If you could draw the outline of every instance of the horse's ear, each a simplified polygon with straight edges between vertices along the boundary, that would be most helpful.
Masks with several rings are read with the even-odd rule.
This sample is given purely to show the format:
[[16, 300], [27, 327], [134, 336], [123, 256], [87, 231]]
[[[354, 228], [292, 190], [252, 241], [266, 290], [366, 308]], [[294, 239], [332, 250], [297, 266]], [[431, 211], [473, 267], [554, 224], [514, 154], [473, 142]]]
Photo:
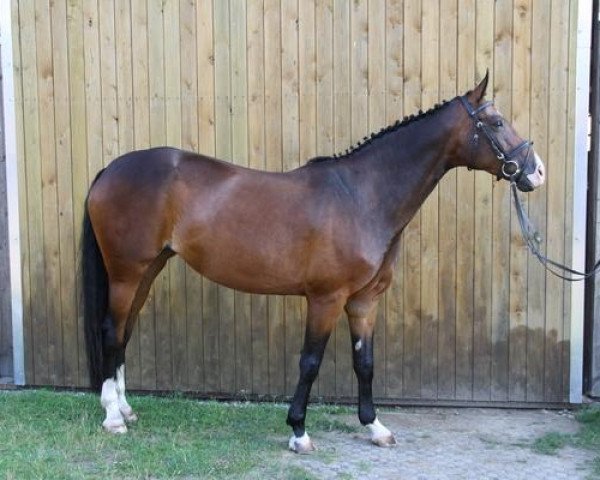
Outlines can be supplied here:
[[485, 95], [488, 83], [489, 77], [489, 69], [486, 69], [486, 73], [484, 77], [481, 81], [473, 91], [472, 93], [473, 97], [473, 100], [478, 104]]

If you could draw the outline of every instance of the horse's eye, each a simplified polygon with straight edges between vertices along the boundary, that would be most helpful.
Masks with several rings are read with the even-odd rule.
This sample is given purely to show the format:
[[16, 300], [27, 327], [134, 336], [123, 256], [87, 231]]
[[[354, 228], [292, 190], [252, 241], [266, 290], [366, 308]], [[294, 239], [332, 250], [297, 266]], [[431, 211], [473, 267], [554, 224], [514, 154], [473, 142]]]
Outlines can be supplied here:
[[503, 121], [501, 120], [497, 120], [495, 123], [495, 127], [499, 128], [503, 126]]

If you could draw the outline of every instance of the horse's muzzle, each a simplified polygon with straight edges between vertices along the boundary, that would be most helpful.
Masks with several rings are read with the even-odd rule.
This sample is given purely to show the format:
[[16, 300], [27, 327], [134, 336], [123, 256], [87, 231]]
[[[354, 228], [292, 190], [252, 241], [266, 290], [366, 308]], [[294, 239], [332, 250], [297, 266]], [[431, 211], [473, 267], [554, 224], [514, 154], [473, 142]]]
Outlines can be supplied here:
[[517, 188], [523, 192], [530, 192], [544, 184], [546, 175], [545, 172], [545, 167], [539, 156], [534, 151], [534, 162], [528, 162], [533, 163], [532, 168], [527, 168], [520, 177], [517, 183]]

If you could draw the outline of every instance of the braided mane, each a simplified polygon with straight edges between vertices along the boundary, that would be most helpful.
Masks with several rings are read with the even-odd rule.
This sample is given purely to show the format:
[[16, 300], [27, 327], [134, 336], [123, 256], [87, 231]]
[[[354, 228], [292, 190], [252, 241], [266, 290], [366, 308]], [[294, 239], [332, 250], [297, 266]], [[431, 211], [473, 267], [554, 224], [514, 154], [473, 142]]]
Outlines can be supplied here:
[[377, 132], [374, 132], [364, 138], [355, 145], [351, 145], [345, 152], [341, 152], [332, 156], [321, 156], [311, 159], [306, 163], [307, 165], [317, 163], [328, 161], [346, 159], [370, 144], [375, 140], [385, 137], [389, 133], [394, 132], [405, 126], [413, 123], [429, 116], [437, 112], [450, 103], [451, 102], [443, 100], [442, 103], [438, 103], [428, 110], [424, 112], [420, 109], [417, 115], [412, 114], [404, 117], [402, 120], [398, 120], [393, 124], [383, 128]]

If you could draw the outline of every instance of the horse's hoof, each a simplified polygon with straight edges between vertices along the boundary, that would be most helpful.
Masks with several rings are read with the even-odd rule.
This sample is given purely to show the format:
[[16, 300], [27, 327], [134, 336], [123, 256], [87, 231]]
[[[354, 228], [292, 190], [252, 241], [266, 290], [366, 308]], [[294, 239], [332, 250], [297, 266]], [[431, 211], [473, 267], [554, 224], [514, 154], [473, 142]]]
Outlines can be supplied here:
[[138, 421], [138, 415], [132, 410], [128, 411], [121, 411], [121, 413], [126, 423], [134, 423]]
[[396, 441], [392, 433], [375, 418], [372, 424], [367, 425], [371, 432], [371, 442], [375, 445], [382, 447], [390, 447], [396, 445]]
[[316, 449], [312, 441], [309, 436], [305, 433], [302, 437], [295, 437], [294, 435], [290, 438], [288, 446], [290, 450], [296, 453], [301, 454], [308, 454]]
[[103, 424], [103, 427], [106, 432], [114, 434], [123, 434], [127, 433], [127, 427], [124, 423], [120, 423], [108, 422], [105, 421]]
[[391, 433], [390, 435], [378, 437], [372, 437], [371, 442], [375, 445], [379, 447], [393, 447], [397, 445], [396, 441], [393, 435]]

